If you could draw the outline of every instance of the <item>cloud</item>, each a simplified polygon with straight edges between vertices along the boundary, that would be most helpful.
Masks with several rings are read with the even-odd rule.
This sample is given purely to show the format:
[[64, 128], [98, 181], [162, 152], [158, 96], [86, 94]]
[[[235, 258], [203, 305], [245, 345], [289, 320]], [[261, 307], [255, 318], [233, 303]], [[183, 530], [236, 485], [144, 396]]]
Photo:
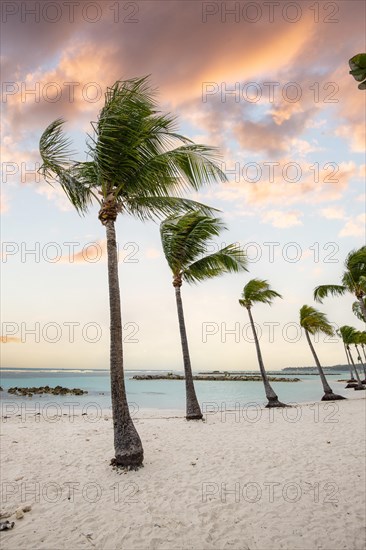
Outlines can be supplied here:
[[322, 209], [320, 211], [321, 216], [327, 219], [335, 219], [337, 220], [344, 219], [345, 215], [344, 213], [344, 209], [340, 207], [330, 207]]
[[353, 218], [348, 220], [340, 232], [338, 237], [365, 237], [366, 229], [365, 231], [366, 223], [366, 215], [363, 213], [358, 215]]
[[286, 228], [295, 226], [302, 225], [302, 221], [299, 219], [304, 215], [298, 211], [291, 211], [287, 212], [276, 210], [271, 210], [263, 214], [261, 219], [263, 223], [270, 223], [273, 227], [282, 228]]
[[12, 336], [1, 336], [0, 334], [0, 343], [6, 344], [9, 343], [21, 343], [21, 338]]

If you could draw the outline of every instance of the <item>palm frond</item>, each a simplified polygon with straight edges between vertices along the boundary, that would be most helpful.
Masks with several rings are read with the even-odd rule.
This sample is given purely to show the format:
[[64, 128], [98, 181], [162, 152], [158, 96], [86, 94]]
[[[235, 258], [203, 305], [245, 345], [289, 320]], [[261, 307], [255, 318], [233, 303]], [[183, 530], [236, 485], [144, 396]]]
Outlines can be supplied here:
[[169, 217], [161, 223], [160, 231], [164, 254], [170, 267], [174, 273], [185, 270], [193, 263], [202, 257], [205, 253], [210, 242], [213, 238], [218, 236], [225, 226], [221, 220], [217, 218], [206, 216], [199, 212], [189, 212], [181, 216], [173, 216]]
[[47, 127], [40, 138], [39, 147], [40, 153], [43, 163], [39, 170], [46, 180], [50, 180], [54, 181], [55, 175], [58, 175], [60, 171], [68, 170], [73, 164], [72, 160], [73, 152], [70, 147], [72, 141], [63, 133], [63, 125], [65, 122], [62, 118], [58, 118]]
[[324, 298], [330, 296], [328, 295], [335, 296], [341, 296], [345, 294], [347, 290], [346, 286], [340, 285], [333, 285], [329, 284], [331, 285], [323, 285], [317, 286], [314, 290], [314, 300], [320, 303], [322, 303], [322, 302]]
[[121, 199], [121, 205], [126, 213], [128, 213], [138, 218], [143, 221], [160, 219], [165, 217], [174, 216], [174, 217], [178, 214], [183, 214], [189, 212], [200, 212], [202, 215], [207, 216], [213, 215], [219, 211], [219, 210], [196, 201], [179, 197], [163, 196], [143, 197], [137, 196], [125, 204]]
[[[355, 301], [352, 305], [352, 310], [354, 314], [360, 321], [365, 322], [366, 322], [366, 320], [364, 317], [363, 312], [361, 308], [361, 305], [359, 301]], [[363, 300], [366, 307], [366, 300], [364, 297]]]
[[274, 298], [283, 298], [280, 294], [272, 289], [268, 281], [255, 278], [247, 283], [244, 287], [242, 292], [241, 299], [239, 303], [245, 307], [249, 307], [255, 303], [263, 303], [271, 305]]
[[325, 314], [316, 309], [311, 306], [303, 305], [300, 311], [300, 325], [306, 330], [313, 335], [319, 332], [321, 332], [327, 335], [332, 336], [334, 335], [334, 328], [329, 322]]
[[183, 270], [183, 279], [189, 283], [194, 283], [198, 282], [228, 273], [237, 273], [241, 271], [247, 271], [247, 265], [248, 261], [244, 251], [236, 244], [230, 244], [217, 252], [202, 258], [191, 264]]
[[357, 343], [357, 337], [358, 331], [353, 327], [346, 325], [339, 327], [339, 332], [343, 341], [346, 345]]

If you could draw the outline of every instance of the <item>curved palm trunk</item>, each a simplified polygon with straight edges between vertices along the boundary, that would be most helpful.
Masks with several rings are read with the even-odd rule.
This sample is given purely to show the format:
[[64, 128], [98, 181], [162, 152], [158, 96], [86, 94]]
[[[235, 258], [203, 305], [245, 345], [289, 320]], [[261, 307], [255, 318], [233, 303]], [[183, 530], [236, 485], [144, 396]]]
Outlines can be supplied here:
[[181, 294], [180, 286], [173, 283], [175, 288], [176, 301], [182, 349], [185, 375], [186, 401], [186, 420], [198, 420], [202, 419], [202, 413], [197, 398], [194, 386], [187, 338]]
[[356, 375], [357, 381], [357, 385], [355, 388], [355, 390], [360, 390], [365, 389], [361, 382], [361, 380], [356, 366], [354, 362], [350, 348], [350, 347], [347, 343], [347, 347], [348, 353], [350, 358]]
[[324, 391], [324, 395], [321, 399], [325, 401], [330, 400], [336, 400], [345, 399], [344, 397], [333, 393], [332, 389], [329, 385], [314, 348], [308, 332], [305, 328], [305, 333], [308, 343], [313, 355], [322, 383]]
[[365, 378], [366, 376], [366, 368], [362, 360], [362, 358], [357, 344], [355, 344], [356, 352], [357, 350], [358, 359], [362, 367], [364, 374]]
[[363, 354], [366, 362], [366, 356], [365, 347], [363, 343], [361, 343], [361, 348], [362, 346]]
[[[357, 390], [365, 389], [365, 388], [362, 384], [356, 365], [354, 365], [354, 370], [355, 368], [358, 383], [356, 388], [355, 386], [356, 391]], [[357, 344], [355, 344], [356, 351], [359, 359], [364, 370], [366, 370], [365, 369], [360, 356]], [[366, 376], [366, 371], [365, 373], [365, 378]], [[350, 355], [352, 354], [349, 351]]]
[[347, 360], [349, 366], [350, 374], [350, 378], [345, 388], [347, 389], [352, 388], [354, 388], [357, 384], [357, 382], [355, 378], [354, 377], [352, 366], [348, 353], [347, 348], [345, 343], [343, 341], [344, 345], [344, 349], [346, 354]]
[[143, 459], [143, 449], [141, 441], [130, 415], [125, 388], [123, 365], [122, 328], [118, 266], [118, 254], [114, 221], [110, 220], [103, 223], [106, 227], [108, 266], [110, 317], [110, 358], [111, 392], [113, 418], [115, 457], [112, 461], [113, 465], [134, 469], [142, 465]]
[[250, 307], [247, 309], [249, 316], [254, 339], [256, 348], [258, 361], [263, 382], [265, 389], [266, 396], [268, 400], [266, 407], [285, 407], [288, 406], [280, 402], [268, 379], [267, 373], [266, 373], [262, 356], [258, 339], [252, 315]]

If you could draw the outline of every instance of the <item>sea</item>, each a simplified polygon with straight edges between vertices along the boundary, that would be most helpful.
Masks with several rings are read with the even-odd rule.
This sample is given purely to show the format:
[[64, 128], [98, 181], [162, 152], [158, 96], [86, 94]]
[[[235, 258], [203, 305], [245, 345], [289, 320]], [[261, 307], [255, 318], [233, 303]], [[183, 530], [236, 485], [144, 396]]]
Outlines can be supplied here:
[[[14, 414], [19, 410], [37, 411], [46, 407], [50, 411], [83, 411], [87, 413], [97, 410], [111, 411], [110, 375], [108, 370], [33, 369], [3, 368], [0, 371], [0, 386], [4, 389], [0, 393], [2, 414], [10, 413]], [[127, 396], [132, 415], [142, 410], [159, 410], [183, 412], [185, 408], [185, 391], [184, 380], [133, 380], [135, 374], [166, 374], [170, 372], [182, 375], [181, 371], [171, 371], [126, 370], [125, 375]], [[195, 381], [196, 392], [202, 410], [224, 409], [229, 410], [237, 407], [254, 406], [263, 407], [267, 402], [262, 381]], [[279, 371], [274, 372], [268, 371], [269, 376], [292, 378], [300, 378], [300, 382], [270, 382], [281, 401], [290, 404], [320, 401], [323, 394], [321, 382], [317, 374], [300, 371], [287, 372]], [[47, 394], [22, 397], [7, 393], [10, 387], [38, 387], [47, 385], [53, 387], [58, 385], [69, 388], [79, 388], [89, 393], [81, 396], [70, 395], [58, 396]], [[329, 383], [335, 393], [348, 397], [355, 390], [345, 389], [345, 383], [338, 381], [350, 378], [347, 370], [337, 372], [327, 372], [326, 375]]]

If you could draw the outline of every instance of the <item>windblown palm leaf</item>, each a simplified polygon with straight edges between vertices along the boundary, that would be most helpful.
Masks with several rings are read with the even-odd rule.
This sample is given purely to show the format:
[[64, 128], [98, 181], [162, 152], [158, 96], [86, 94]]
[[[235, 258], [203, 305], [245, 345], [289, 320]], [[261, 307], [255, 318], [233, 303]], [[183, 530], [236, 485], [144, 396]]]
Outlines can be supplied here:
[[251, 279], [245, 286], [243, 290], [241, 298], [239, 301], [240, 305], [247, 308], [252, 306], [255, 303], [264, 303], [272, 306], [273, 299], [277, 297], [282, 298], [282, 296], [277, 292], [271, 289], [269, 284], [267, 280]]
[[[96, 123], [91, 123], [94, 131], [87, 143], [89, 160], [85, 162], [75, 162], [70, 146], [70, 141], [63, 133], [64, 120], [58, 119], [47, 127], [40, 140], [40, 151], [43, 163], [40, 170], [49, 183], [59, 182], [80, 215], [86, 212], [94, 199], [101, 203], [108, 198], [117, 203], [120, 211], [132, 214], [144, 220], [176, 213], [178, 206], [180, 211], [198, 209], [199, 203], [185, 199], [179, 204], [182, 193], [191, 190], [197, 190], [206, 182], [222, 182], [227, 180], [220, 167], [218, 152], [215, 148], [197, 144], [177, 133], [175, 118], [157, 111], [154, 93], [150, 87], [148, 77], [116, 82], [105, 94], [105, 104]], [[213, 211], [208, 207], [202, 207], [205, 213]]]
[[199, 212], [192, 212], [181, 216], [171, 216], [161, 223], [160, 231], [164, 254], [174, 276], [179, 277], [189, 283], [194, 283], [226, 273], [246, 270], [247, 260], [243, 251], [239, 246], [232, 244], [227, 246], [212, 254], [205, 256], [209, 242], [218, 235], [226, 227], [220, 219], [206, 216]]
[[[356, 317], [361, 321], [366, 322], [366, 320], [363, 314], [363, 312], [361, 308], [360, 302], [357, 301], [352, 304], [352, 310]], [[363, 301], [366, 308], [366, 298], [363, 298]]]
[[321, 332], [327, 335], [332, 336], [334, 335], [334, 328], [329, 322], [325, 314], [317, 310], [311, 306], [305, 305], [300, 309], [300, 325], [305, 329], [312, 335]]
[[340, 296], [349, 292], [355, 295], [360, 304], [360, 307], [364, 317], [366, 317], [366, 308], [364, 298], [366, 295], [366, 247], [364, 246], [357, 250], [351, 251], [348, 255], [345, 262], [345, 270], [342, 276], [341, 285], [329, 284], [331, 285], [320, 285], [314, 289], [314, 299], [322, 304], [323, 299], [329, 295], [336, 296]]

